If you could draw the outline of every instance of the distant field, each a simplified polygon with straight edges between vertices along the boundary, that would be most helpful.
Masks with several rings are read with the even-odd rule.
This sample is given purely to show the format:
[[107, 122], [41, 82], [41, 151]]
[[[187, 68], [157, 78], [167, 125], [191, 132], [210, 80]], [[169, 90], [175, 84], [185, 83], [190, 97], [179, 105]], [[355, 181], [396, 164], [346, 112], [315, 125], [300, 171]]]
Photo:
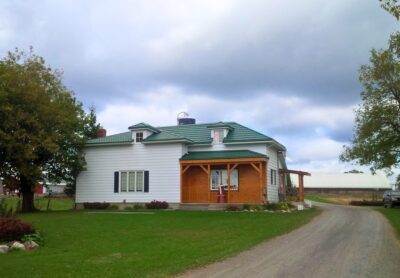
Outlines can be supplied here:
[[[373, 193], [365, 194], [325, 194], [321, 193], [323, 194], [305, 194], [305, 199], [317, 202], [345, 205], [349, 204], [350, 201], [355, 200], [372, 200], [374, 199], [374, 195]], [[382, 199], [382, 193], [378, 193], [380, 194], [376, 194], [377, 199], [380, 200]]]

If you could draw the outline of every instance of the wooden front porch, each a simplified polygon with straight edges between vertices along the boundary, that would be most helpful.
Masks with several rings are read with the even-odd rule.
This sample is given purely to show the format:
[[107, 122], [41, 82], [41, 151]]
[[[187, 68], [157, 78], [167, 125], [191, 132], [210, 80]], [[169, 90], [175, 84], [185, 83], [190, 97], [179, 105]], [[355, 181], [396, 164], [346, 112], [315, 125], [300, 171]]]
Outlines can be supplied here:
[[[212, 186], [212, 173], [219, 171], [226, 171], [227, 182], [226, 187], [225, 198], [227, 204], [261, 204], [266, 202], [267, 198], [267, 184], [266, 173], [268, 158], [239, 158], [237, 159], [232, 158], [228, 159], [200, 160], [180, 160], [181, 203], [187, 203], [204, 204], [217, 203], [219, 190], [215, 190], [215, 185]], [[232, 184], [231, 175], [233, 171], [236, 171], [237, 184]]]

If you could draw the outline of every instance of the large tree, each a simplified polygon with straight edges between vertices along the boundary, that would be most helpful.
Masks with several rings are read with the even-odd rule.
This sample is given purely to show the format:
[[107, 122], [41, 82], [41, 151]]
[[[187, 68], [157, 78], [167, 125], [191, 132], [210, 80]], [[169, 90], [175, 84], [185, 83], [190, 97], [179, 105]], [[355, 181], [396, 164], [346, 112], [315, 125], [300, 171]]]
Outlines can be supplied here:
[[398, 20], [400, 19], [400, 5], [397, 0], [378, 0], [383, 3], [381, 4], [382, 8], [383, 8], [390, 13]]
[[371, 50], [370, 64], [361, 66], [360, 75], [359, 79], [363, 87], [362, 98], [362, 102], [356, 110], [356, 116], [354, 132], [355, 132], [351, 146], [346, 147], [344, 152], [340, 158], [344, 161], [354, 161], [362, 165], [370, 165], [372, 170], [383, 169], [390, 171], [394, 167], [400, 167], [400, 33], [396, 32], [391, 37], [389, 41], [389, 48], [382, 50]]
[[82, 150], [86, 140], [85, 133], [88, 117], [85, 113], [80, 102], [76, 100], [72, 91], [63, 85], [61, 72], [53, 69], [46, 65], [44, 59], [34, 54], [32, 50], [27, 54], [17, 50], [10, 53], [0, 61], [0, 176], [6, 179], [13, 179], [19, 182], [23, 198], [22, 211], [34, 211], [34, 185], [46, 178], [56, 181], [67, 180], [73, 180], [76, 176], [76, 171], [82, 170], [85, 164]]

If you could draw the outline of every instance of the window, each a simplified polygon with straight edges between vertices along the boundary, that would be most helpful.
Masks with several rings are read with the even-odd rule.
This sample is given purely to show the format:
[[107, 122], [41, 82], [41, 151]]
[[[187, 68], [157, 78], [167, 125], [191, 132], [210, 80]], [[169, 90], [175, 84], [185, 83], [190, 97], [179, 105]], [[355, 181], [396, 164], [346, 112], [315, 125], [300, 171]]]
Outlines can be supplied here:
[[221, 144], [223, 142], [224, 136], [224, 131], [222, 130], [214, 130], [213, 133], [213, 144]]
[[136, 132], [136, 142], [142, 142], [143, 140], [143, 132]]
[[277, 183], [277, 171], [273, 169], [271, 169], [271, 178], [270, 176], [271, 180], [271, 184], [273, 185], [276, 185]]
[[[213, 170], [211, 171], [210, 190], [213, 191], [218, 191], [220, 186], [226, 186], [226, 190], [228, 183], [227, 170], [223, 169], [219, 169], [217, 170]], [[230, 178], [230, 190], [232, 190], [237, 191], [239, 186], [238, 174], [238, 170], [234, 169], [231, 173]]]
[[144, 192], [144, 171], [121, 171], [120, 174], [121, 179], [120, 180], [120, 192]]

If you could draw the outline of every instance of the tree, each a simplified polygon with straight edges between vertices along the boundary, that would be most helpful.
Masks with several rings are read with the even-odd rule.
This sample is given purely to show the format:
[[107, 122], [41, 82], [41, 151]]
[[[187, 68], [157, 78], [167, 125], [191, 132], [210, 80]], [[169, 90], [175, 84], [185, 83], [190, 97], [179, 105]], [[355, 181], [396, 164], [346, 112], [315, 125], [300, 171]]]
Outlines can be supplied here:
[[[79, 155], [75, 161], [70, 167], [70, 175], [68, 175], [66, 181], [67, 181], [67, 185], [64, 191], [68, 195], [74, 195], [76, 191], [76, 184], [77, 178], [80, 172], [85, 168], [86, 164], [83, 155]], [[97, 123], [97, 119], [95, 111], [95, 107], [93, 105], [89, 107], [89, 114], [86, 115], [84, 119], [83, 135], [86, 140], [97, 138], [98, 134], [98, 131], [101, 127], [99, 123]], [[80, 148], [79, 150], [82, 154], [83, 150]]]
[[363, 173], [363, 171], [359, 171], [359, 170], [354, 169], [349, 171], [343, 172], [346, 173], [357, 173], [355, 174]]
[[362, 98], [362, 104], [356, 109], [355, 132], [351, 146], [345, 147], [345, 151], [341, 156], [341, 160], [346, 161], [354, 161], [360, 165], [371, 165], [371, 170], [384, 169], [390, 172], [392, 167], [398, 167], [400, 164], [400, 33], [396, 32], [391, 37], [389, 41], [389, 47], [384, 50], [377, 50], [373, 49], [371, 52], [370, 64], [361, 66], [360, 75], [359, 79], [364, 89], [361, 94]]
[[397, 0], [380, 0], [378, 1], [382, 2], [381, 7], [383, 8], [390, 13], [398, 20], [400, 19], [400, 5]]
[[87, 118], [81, 103], [76, 100], [72, 91], [62, 84], [62, 73], [46, 65], [44, 59], [34, 54], [32, 48], [28, 54], [18, 50], [14, 52], [9, 52], [7, 56], [0, 61], [0, 176], [6, 179], [16, 179], [20, 184], [20, 189], [23, 198], [22, 211], [34, 211], [34, 185], [46, 177], [55, 181], [70, 180], [77, 176], [73, 169], [83, 169], [85, 162], [82, 150], [86, 141], [85, 132], [85, 126]]
[[87, 114], [86, 119], [86, 123], [84, 129], [84, 133], [86, 138], [89, 139], [93, 139], [98, 137], [98, 131], [101, 127], [99, 123], [97, 123], [96, 110], [94, 106], [92, 104], [89, 108], [89, 114]]

